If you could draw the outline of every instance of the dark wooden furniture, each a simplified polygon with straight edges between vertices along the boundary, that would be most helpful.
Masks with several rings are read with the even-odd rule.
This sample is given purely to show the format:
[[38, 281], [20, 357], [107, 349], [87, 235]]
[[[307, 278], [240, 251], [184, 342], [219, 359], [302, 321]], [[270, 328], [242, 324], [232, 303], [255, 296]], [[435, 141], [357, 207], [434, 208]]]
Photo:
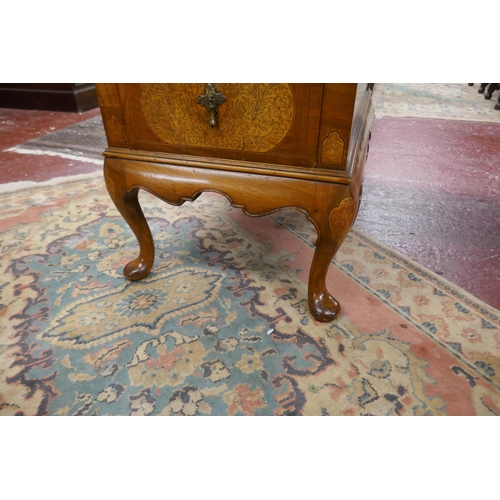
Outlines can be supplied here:
[[0, 83], [0, 107], [7, 108], [41, 110], [75, 112], [82, 112], [98, 107], [97, 95], [94, 84], [84, 83], [41, 83], [37, 84], [17, 83]]
[[[477, 93], [484, 94], [484, 99], [491, 100], [493, 94], [496, 90], [500, 90], [500, 83], [481, 83]], [[493, 109], [500, 110], [500, 92], [499, 94], [498, 100]], [[473, 83], [469, 83], [468, 86], [473, 86]]]
[[308, 300], [311, 313], [318, 321], [329, 322], [337, 316], [341, 307], [327, 290], [325, 281], [329, 266], [355, 219], [360, 201], [363, 175], [373, 114], [370, 84], [213, 84], [97, 84], [97, 91], [109, 147], [105, 151], [104, 176], [110, 196], [138, 239], [140, 248], [139, 256], [124, 267], [125, 277], [134, 280], [144, 278], [151, 270], [155, 253], [152, 235], [138, 201], [138, 191], [143, 188], [175, 206], [194, 200], [204, 191], [214, 191], [225, 195], [234, 206], [242, 208], [249, 215], [260, 216], [291, 207], [302, 211], [314, 225], [318, 233], [308, 284]]

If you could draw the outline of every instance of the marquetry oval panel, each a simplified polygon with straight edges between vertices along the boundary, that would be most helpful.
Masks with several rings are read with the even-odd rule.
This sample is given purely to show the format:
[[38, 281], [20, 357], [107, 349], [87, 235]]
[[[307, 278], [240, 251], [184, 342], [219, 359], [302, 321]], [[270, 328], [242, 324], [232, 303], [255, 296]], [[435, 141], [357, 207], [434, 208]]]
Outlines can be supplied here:
[[205, 93], [206, 84], [141, 84], [139, 94], [141, 108], [146, 121], [154, 133], [166, 144], [200, 147], [219, 148], [242, 151], [266, 152], [276, 147], [287, 135], [292, 125], [294, 109], [292, 92], [289, 84], [214, 84], [217, 91], [225, 95], [228, 100], [220, 105], [216, 117], [217, 125], [212, 128], [209, 124], [209, 114], [206, 108], [197, 102], [198, 97]]

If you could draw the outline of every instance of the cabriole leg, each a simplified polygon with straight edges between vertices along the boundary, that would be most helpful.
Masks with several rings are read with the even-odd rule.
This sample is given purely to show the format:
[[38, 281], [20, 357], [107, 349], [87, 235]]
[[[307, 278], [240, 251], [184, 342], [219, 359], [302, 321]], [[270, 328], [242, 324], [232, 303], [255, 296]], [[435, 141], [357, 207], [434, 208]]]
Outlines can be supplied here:
[[126, 278], [133, 280], [140, 280], [148, 275], [153, 265], [155, 252], [153, 238], [149, 227], [138, 200], [139, 189], [131, 187], [127, 185], [127, 177], [124, 166], [119, 165], [115, 165], [112, 160], [106, 159], [104, 165], [104, 175], [106, 184], [109, 194], [117, 209], [128, 224], [139, 242], [140, 250], [138, 257], [126, 265], [123, 272]]
[[335, 255], [348, 233], [354, 221], [358, 206], [352, 197], [348, 196], [342, 199], [339, 205], [326, 214], [314, 216], [318, 232], [318, 237], [311, 267], [308, 286], [308, 297], [309, 309], [316, 320], [323, 322], [329, 322], [335, 319], [340, 311], [340, 305], [327, 290], [326, 279], [330, 265]]

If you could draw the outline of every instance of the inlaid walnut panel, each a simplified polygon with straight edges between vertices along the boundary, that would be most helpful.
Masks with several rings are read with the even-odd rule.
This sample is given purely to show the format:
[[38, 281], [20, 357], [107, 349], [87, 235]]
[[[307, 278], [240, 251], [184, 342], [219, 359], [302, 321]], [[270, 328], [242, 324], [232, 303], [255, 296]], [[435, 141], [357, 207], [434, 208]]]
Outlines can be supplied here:
[[337, 130], [332, 130], [327, 137], [323, 140], [322, 145], [321, 157], [320, 164], [338, 165], [342, 165], [343, 161], [345, 145], [345, 142]]
[[218, 124], [213, 128], [209, 126], [209, 118], [206, 108], [197, 103], [197, 98], [205, 92], [206, 84], [141, 84], [139, 96], [141, 109], [148, 126], [162, 141], [169, 145], [204, 147], [256, 152], [268, 152], [281, 143], [288, 133], [292, 125], [294, 114], [294, 103], [292, 91], [288, 84], [215, 84], [216, 89], [227, 97], [227, 101], [220, 105], [216, 119]]
[[127, 141], [126, 140], [124, 129], [122, 123], [117, 119], [115, 115], [111, 114], [107, 117], [105, 124], [108, 135], [109, 142], [113, 144], [126, 145]]
[[328, 217], [332, 238], [337, 244], [341, 244], [351, 227], [356, 215], [357, 207], [353, 197], [349, 196], [342, 199], [339, 205], [331, 210]]

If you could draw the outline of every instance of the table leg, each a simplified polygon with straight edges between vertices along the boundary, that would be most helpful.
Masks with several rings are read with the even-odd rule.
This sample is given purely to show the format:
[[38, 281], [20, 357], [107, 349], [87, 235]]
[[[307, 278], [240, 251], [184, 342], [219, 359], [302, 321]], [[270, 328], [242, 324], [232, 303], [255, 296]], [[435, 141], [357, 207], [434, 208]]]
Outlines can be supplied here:
[[315, 319], [322, 322], [329, 322], [335, 319], [340, 311], [340, 305], [329, 293], [326, 286], [326, 277], [331, 263], [335, 255], [348, 233], [354, 221], [357, 211], [357, 205], [352, 197], [348, 196], [342, 199], [339, 205], [327, 213], [320, 213], [312, 216], [316, 224], [318, 235], [309, 277], [308, 290], [308, 301], [310, 310]]
[[131, 280], [140, 280], [148, 275], [153, 265], [155, 253], [154, 243], [151, 232], [138, 200], [138, 195], [139, 189], [131, 185], [133, 177], [125, 175], [124, 169], [119, 167], [105, 159], [104, 166], [104, 175], [107, 188], [110, 196], [116, 207], [130, 227], [139, 242], [140, 250], [138, 257], [126, 265], [123, 272], [126, 277]]
[[106, 159], [104, 167], [105, 179], [108, 191], [117, 208], [136, 236], [140, 247], [139, 256], [125, 266], [124, 275], [131, 280], [139, 280], [147, 276], [152, 267], [155, 253], [152, 235], [138, 200], [138, 192], [141, 187], [154, 194], [164, 201], [174, 205], [181, 205], [188, 200], [193, 200], [204, 190], [214, 190], [227, 196], [233, 206], [243, 208], [247, 214], [257, 216], [268, 214], [280, 209], [294, 207], [302, 210], [315, 225], [318, 233], [308, 283], [308, 302], [311, 313], [316, 320], [326, 323], [334, 320], [340, 312], [340, 305], [327, 290], [326, 279], [332, 260], [346, 237], [355, 219], [359, 202], [359, 188], [352, 191], [349, 186], [246, 174], [227, 172], [222, 176], [216, 170], [189, 168], [167, 165]]

